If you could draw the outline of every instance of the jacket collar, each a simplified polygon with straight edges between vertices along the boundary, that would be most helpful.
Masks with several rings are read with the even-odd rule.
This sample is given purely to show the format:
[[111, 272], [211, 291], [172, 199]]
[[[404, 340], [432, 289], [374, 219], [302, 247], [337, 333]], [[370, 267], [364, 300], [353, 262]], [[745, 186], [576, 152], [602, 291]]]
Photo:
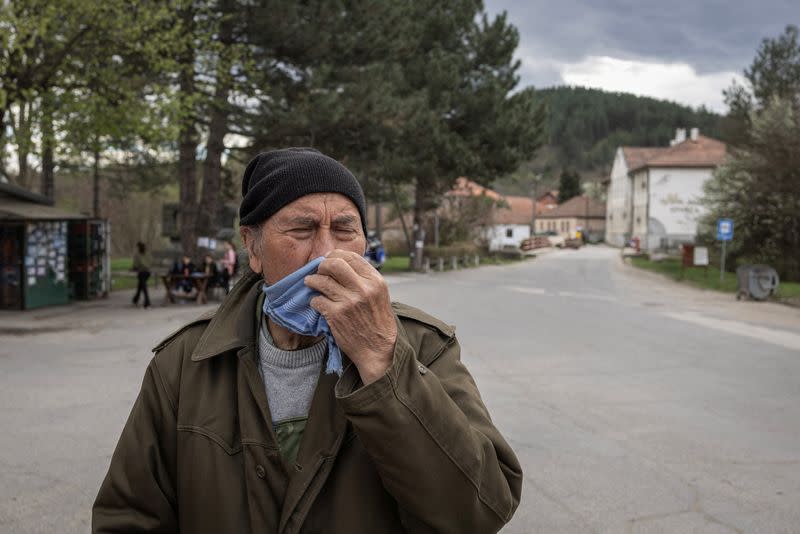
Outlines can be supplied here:
[[255, 343], [256, 337], [254, 312], [258, 297], [260, 293], [263, 279], [261, 275], [249, 271], [234, 287], [220, 306], [198, 342], [191, 356], [191, 361], [201, 361], [218, 355], [231, 350], [238, 350]]

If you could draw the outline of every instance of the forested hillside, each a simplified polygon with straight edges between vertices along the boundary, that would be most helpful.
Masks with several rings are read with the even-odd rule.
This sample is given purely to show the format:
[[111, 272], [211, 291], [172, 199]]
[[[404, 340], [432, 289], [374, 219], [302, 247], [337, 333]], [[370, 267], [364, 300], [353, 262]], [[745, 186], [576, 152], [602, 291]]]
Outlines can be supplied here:
[[538, 152], [535, 160], [525, 165], [515, 176], [500, 180], [494, 185], [506, 194], [524, 192], [525, 173], [544, 173], [544, 187], [554, 187], [563, 168], [579, 170], [585, 182], [596, 182], [607, 174], [613, 161], [614, 152], [618, 146], [666, 146], [674, 136], [676, 128], [699, 128], [702, 134], [714, 137], [719, 137], [721, 116], [704, 109], [697, 110], [676, 103], [624, 93], [615, 93], [594, 89], [566, 86], [537, 90], [537, 98], [547, 106], [547, 146]]

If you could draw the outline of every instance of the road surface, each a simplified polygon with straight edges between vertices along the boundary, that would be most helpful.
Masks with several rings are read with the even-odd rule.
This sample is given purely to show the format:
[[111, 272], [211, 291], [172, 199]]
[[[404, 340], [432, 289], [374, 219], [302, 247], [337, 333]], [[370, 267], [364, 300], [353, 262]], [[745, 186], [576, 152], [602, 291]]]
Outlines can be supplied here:
[[[420, 307], [456, 326], [466, 361], [496, 422], [516, 450], [525, 471], [523, 500], [506, 533], [656, 533], [799, 532], [800, 528], [800, 310], [772, 304], [738, 303], [729, 296], [689, 289], [621, 264], [616, 250], [592, 246], [578, 251], [559, 251], [517, 264], [426, 275], [388, 276], [393, 298]], [[122, 293], [107, 303], [83, 306], [68, 314], [58, 310], [38, 314], [36, 322], [53, 332], [0, 337], [0, 532], [87, 532], [90, 507], [150, 357], [149, 346], [204, 308], [177, 306], [146, 311], [123, 307], [128, 296]]]

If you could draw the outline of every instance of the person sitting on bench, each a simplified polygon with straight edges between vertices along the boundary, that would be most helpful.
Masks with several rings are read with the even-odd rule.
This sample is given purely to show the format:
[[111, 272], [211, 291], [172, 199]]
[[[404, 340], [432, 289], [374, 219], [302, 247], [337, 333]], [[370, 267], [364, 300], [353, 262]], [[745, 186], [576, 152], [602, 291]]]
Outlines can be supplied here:
[[193, 288], [193, 284], [190, 276], [195, 272], [195, 267], [188, 255], [183, 255], [181, 263], [175, 262], [170, 272], [172, 276], [172, 283], [175, 290], [180, 289], [187, 293], [191, 292]]

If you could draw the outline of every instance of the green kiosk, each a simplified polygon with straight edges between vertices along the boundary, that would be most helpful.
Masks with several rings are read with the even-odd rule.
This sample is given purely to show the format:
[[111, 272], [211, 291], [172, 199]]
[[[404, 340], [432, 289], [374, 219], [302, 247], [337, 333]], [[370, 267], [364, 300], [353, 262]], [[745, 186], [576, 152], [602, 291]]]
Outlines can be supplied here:
[[107, 221], [72, 213], [53, 207], [50, 201], [44, 197], [13, 185], [0, 183], [0, 309], [26, 310], [67, 303], [72, 300], [86, 300], [106, 296], [110, 287], [108, 251], [109, 238]]

